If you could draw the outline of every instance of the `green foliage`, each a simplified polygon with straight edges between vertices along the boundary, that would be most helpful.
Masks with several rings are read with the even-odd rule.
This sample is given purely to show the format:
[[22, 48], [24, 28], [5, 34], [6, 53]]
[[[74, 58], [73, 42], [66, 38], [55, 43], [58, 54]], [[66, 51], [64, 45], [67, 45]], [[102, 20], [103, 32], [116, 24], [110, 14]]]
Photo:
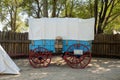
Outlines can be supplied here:
[[108, 33], [106, 32], [110, 33], [113, 31], [111, 30], [115, 28], [112, 27], [115, 27], [116, 21], [117, 19], [120, 15], [120, 0], [95, 0], [95, 8], [94, 6], [95, 10], [94, 8], [95, 16], [95, 32], [96, 34], [103, 33], [103, 32]]
[[111, 21], [111, 23], [107, 25], [107, 26], [104, 31], [104, 33], [108, 34], [112, 34], [113, 32], [113, 30], [120, 31], [120, 16], [115, 19], [116, 20]]
[[23, 22], [22, 21], [21, 17], [20, 19], [20, 14], [22, 11], [22, 6], [23, 0], [1, 0], [1, 6], [0, 4], [1, 8], [0, 6], [1, 13], [0, 14], [3, 16], [0, 16], [0, 18], [1, 22], [5, 25], [4, 26], [3, 30], [6, 31], [10, 30], [14, 32], [18, 30], [19, 27], [21, 27], [21, 24], [26, 24]]
[[[89, 1], [81, 0], [66, 0], [67, 1], [66, 4], [67, 8], [66, 6], [67, 12], [67, 17], [74, 17], [85, 18], [89, 18], [94, 16], [94, 11], [93, 13], [94, 7], [94, 5], [93, 0], [87, 0]], [[65, 16], [65, 10], [66, 12], [65, 7], [61, 12], [61, 16], [60, 14], [61, 17]], [[71, 14], [71, 16], [68, 15]], [[72, 2], [72, 1], [73, 1], [73, 5]], [[72, 10], [70, 9], [72, 8]], [[72, 7], [72, 6], [73, 6], [74, 7]]]
[[120, 5], [120, 1], [119, 0], [115, 0], [117, 1], [115, 2], [119, 1], [118, 3], [116, 3], [116, 5], [113, 10], [112, 13], [112, 17], [109, 19], [111, 20], [109, 24], [107, 26], [104, 31], [104, 33], [111, 34], [112, 34], [113, 30], [120, 31]]

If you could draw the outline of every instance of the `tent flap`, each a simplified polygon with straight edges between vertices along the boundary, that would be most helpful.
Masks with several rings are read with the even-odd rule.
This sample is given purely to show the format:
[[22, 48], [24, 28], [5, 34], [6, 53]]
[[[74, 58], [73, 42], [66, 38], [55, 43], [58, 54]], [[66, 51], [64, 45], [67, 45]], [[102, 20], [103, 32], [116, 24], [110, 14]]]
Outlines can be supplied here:
[[0, 74], [20, 74], [19, 70], [20, 72], [20, 70], [10, 57], [8, 55], [2, 47], [0, 44]]

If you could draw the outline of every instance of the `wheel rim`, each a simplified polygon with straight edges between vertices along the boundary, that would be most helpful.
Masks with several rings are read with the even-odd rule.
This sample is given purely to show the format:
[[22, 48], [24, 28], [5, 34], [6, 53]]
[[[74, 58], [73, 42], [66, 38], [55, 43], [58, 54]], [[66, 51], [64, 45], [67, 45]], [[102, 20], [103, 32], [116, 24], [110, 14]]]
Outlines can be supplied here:
[[46, 67], [50, 64], [52, 55], [48, 50], [42, 47], [38, 47], [40, 48], [37, 48], [32, 51], [30, 51], [29, 57], [29, 61], [32, 66], [36, 68], [41, 67]]
[[[73, 68], [85, 68], [90, 62], [91, 58], [91, 54], [87, 46], [86, 46], [82, 44], [74, 44], [70, 46], [67, 50], [63, 58], [64, 58], [64, 59], [69, 66]], [[78, 55], [74, 55], [73, 49], [74, 50], [75, 49], [82, 49], [83, 51], [83, 55], [79, 55], [78, 57]]]

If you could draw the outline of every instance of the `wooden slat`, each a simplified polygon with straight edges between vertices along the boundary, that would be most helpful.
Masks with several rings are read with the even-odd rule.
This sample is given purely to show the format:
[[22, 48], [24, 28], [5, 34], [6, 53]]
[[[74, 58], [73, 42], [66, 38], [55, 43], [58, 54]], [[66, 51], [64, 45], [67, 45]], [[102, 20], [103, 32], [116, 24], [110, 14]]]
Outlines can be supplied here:
[[7, 53], [12, 57], [20, 56], [23, 55], [21, 56], [26, 55], [30, 54], [29, 53], [29, 45], [30, 41], [28, 39], [28, 33], [22, 33], [8, 32], [0, 32], [0, 43]]
[[120, 57], [120, 50], [119, 52], [120, 48], [120, 34], [115, 35], [111, 35], [107, 34], [108, 35], [104, 34], [98, 34], [100, 35], [96, 35], [95, 38], [95, 39], [92, 44], [93, 48], [92, 46], [92, 55], [98, 56], [111, 57]]
[[0, 40], [0, 43], [30, 43], [30, 41], [28, 40]]

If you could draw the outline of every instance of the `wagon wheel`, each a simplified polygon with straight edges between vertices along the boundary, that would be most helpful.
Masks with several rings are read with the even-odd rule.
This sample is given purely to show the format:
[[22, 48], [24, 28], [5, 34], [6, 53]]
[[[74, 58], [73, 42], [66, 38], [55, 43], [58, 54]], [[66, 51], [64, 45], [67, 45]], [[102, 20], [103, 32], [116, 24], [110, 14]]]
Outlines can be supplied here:
[[[70, 67], [75, 68], [85, 68], [89, 63], [91, 59], [91, 53], [89, 52], [89, 48], [86, 46], [82, 44], [74, 44], [70, 46], [67, 50], [63, 58], [64, 58], [64, 59]], [[83, 55], [74, 55], [74, 49], [78, 49], [83, 50]]]
[[52, 55], [48, 50], [42, 47], [38, 47], [40, 48], [37, 48], [32, 51], [30, 51], [29, 60], [30, 64], [35, 68], [42, 67], [46, 67], [50, 64]]
[[90, 52], [86, 52], [82, 55], [84, 56], [81, 56], [80, 61], [81, 68], [84, 68], [90, 63], [91, 59], [91, 53]]

